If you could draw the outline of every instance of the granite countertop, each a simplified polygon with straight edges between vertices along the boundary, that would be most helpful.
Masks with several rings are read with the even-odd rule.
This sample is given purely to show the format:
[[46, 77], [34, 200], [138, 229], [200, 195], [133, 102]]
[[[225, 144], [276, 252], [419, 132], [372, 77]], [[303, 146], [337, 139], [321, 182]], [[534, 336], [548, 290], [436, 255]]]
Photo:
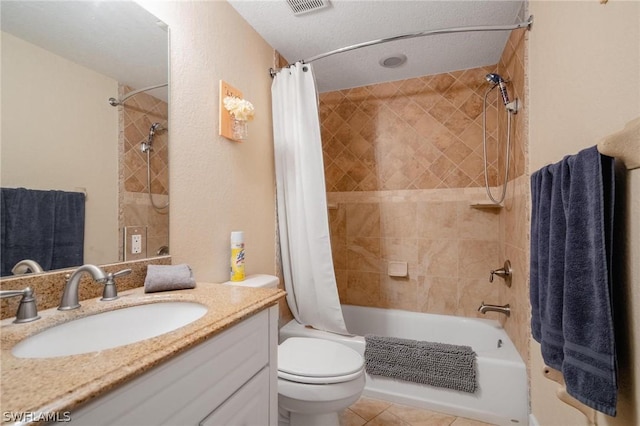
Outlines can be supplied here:
[[[13, 318], [1, 320], [1, 390], [0, 403], [3, 415], [2, 423], [7, 422], [7, 413], [62, 413], [71, 411], [91, 399], [101, 395], [161, 363], [252, 315], [277, 303], [285, 294], [283, 290], [240, 287], [206, 283], [198, 283], [195, 289], [144, 294], [143, 287], [121, 292], [117, 301], [101, 302], [97, 299], [81, 301], [81, 307], [71, 311], [59, 311], [55, 308], [39, 312], [41, 319], [30, 323], [20, 324], [12, 323]], [[207, 313], [199, 319], [181, 328], [159, 336], [128, 345], [90, 353], [61, 357], [37, 359], [15, 358], [11, 352], [13, 346], [26, 337], [57, 324], [88, 315], [130, 306], [165, 301], [188, 301], [200, 303], [208, 307]]]

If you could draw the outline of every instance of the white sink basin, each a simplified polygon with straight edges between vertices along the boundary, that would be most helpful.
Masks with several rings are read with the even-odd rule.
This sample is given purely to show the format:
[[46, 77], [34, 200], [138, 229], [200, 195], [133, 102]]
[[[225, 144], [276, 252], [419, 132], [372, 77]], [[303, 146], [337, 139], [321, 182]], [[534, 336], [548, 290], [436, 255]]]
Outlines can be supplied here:
[[46, 358], [72, 355], [99, 351], [133, 343], [161, 335], [182, 327], [200, 318], [207, 312], [207, 308], [201, 304], [189, 302], [161, 302], [123, 308], [84, 317], [46, 329], [19, 342], [12, 350], [13, 355], [20, 358]]

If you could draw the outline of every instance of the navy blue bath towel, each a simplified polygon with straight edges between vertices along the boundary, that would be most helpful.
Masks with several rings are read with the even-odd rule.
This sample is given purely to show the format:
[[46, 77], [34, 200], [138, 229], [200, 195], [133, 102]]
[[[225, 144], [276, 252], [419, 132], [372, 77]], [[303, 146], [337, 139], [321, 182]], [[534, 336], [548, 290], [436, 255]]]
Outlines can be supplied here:
[[16, 263], [25, 259], [35, 260], [45, 270], [59, 269], [83, 264], [84, 229], [85, 223], [85, 195], [77, 192], [34, 190], [22, 188], [0, 188], [0, 204], [1, 276], [11, 275], [11, 270]]
[[617, 399], [617, 369], [613, 320], [611, 276], [614, 194], [614, 159], [600, 154], [594, 146], [567, 157], [558, 163], [547, 166], [531, 175], [532, 205], [531, 238], [530, 292], [532, 309], [532, 335], [540, 343], [544, 361], [549, 366], [562, 371], [568, 393], [583, 403], [608, 415], [615, 416]]

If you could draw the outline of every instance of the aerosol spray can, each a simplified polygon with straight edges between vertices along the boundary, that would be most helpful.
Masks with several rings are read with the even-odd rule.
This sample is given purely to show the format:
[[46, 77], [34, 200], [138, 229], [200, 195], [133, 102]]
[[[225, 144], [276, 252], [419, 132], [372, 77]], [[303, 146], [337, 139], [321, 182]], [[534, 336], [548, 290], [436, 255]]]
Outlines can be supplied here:
[[230, 241], [231, 245], [230, 272], [230, 281], [235, 282], [245, 280], [245, 268], [244, 264], [245, 260], [244, 239], [243, 231], [232, 231]]

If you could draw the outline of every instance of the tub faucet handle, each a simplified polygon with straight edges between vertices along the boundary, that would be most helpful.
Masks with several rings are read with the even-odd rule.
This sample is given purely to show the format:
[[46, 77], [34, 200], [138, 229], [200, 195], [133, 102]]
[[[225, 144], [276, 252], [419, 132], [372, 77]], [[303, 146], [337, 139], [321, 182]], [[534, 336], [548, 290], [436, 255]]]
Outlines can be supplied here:
[[503, 267], [498, 269], [492, 270], [490, 272], [489, 282], [493, 282], [494, 278], [494, 274], [504, 279], [507, 286], [511, 288], [512, 276], [512, 269], [510, 261], [506, 260], [504, 263]]

